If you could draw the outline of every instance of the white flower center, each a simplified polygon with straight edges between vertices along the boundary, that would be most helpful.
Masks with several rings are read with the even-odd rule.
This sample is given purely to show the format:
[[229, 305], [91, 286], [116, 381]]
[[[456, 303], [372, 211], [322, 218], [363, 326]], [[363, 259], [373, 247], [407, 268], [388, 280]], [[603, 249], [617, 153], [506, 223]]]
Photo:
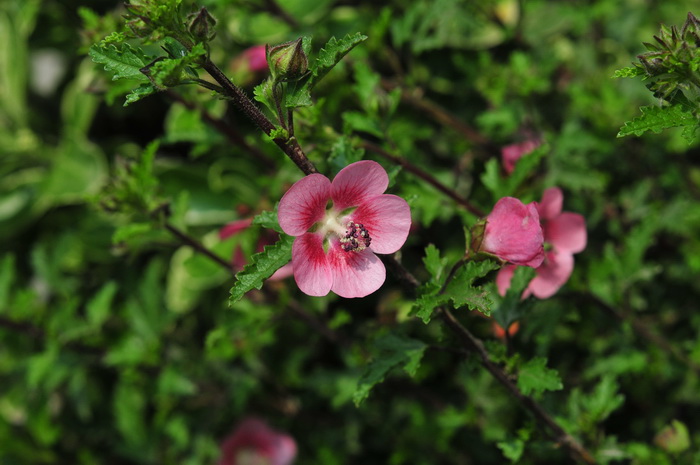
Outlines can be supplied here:
[[323, 237], [327, 247], [332, 236], [336, 236], [339, 240], [341, 249], [346, 252], [359, 252], [370, 246], [371, 242], [370, 234], [368, 230], [363, 224], [359, 224], [347, 219], [345, 215], [341, 214], [339, 215], [331, 210], [329, 210], [320, 225], [318, 231]]

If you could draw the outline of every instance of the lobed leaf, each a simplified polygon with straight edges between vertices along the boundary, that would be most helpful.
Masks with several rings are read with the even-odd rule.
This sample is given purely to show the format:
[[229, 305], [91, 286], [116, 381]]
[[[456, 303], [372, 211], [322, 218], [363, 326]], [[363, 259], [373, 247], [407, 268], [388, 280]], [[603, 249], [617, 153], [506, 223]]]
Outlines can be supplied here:
[[356, 46], [367, 39], [368, 37], [358, 32], [354, 34], [348, 34], [340, 40], [335, 39], [335, 37], [331, 37], [324, 47], [320, 50], [316, 60], [309, 86], [312, 88], [348, 53]]
[[[643, 114], [626, 123], [621, 127], [617, 137], [622, 137], [632, 135], [640, 136], [648, 131], [659, 133], [665, 129], [673, 127], [690, 127], [697, 128], [698, 124], [698, 118], [691, 112], [686, 110], [680, 105], [674, 105], [670, 106], [646, 106], [639, 108]], [[688, 134], [688, 137], [694, 137], [694, 129], [692, 134]]]
[[253, 289], [260, 289], [264, 281], [268, 278], [278, 269], [289, 262], [291, 259], [291, 249], [294, 238], [286, 235], [282, 235], [279, 241], [271, 246], [266, 246], [263, 251], [252, 256], [251, 261], [243, 270], [236, 274], [236, 281], [230, 291], [231, 295], [229, 301], [229, 305], [238, 301], [249, 291]]
[[563, 385], [557, 371], [546, 367], [547, 359], [542, 357], [536, 357], [526, 363], [520, 368], [517, 381], [517, 385], [525, 395], [538, 395], [546, 391], [561, 390]]
[[104, 65], [104, 69], [113, 74], [112, 80], [129, 79], [147, 82], [148, 78], [141, 71], [152, 59], [144, 54], [141, 49], [132, 47], [127, 43], [123, 43], [120, 48], [113, 44], [109, 44], [100, 43], [92, 46], [88, 52], [94, 62]]
[[612, 76], [614, 78], [626, 78], [631, 77], [644, 76], [646, 73], [643, 67], [639, 66], [632, 66], [630, 67], [623, 68], [615, 71]]
[[421, 341], [402, 335], [390, 333], [377, 339], [374, 345], [375, 353], [373, 361], [368, 365], [359, 381], [353, 396], [354, 403], [357, 407], [367, 398], [372, 388], [377, 384], [381, 383], [389, 372], [396, 367], [403, 366], [404, 370], [411, 376], [415, 376], [424, 352], [427, 346]]

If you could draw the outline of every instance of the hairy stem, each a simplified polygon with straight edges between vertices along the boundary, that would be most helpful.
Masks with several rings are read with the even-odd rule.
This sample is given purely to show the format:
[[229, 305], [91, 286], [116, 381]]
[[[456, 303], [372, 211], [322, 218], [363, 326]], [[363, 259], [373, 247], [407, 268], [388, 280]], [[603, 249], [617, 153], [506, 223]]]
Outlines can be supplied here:
[[[231, 82], [225, 74], [208, 58], [203, 64], [203, 68], [212, 76], [223, 89], [226, 96], [231, 99], [236, 106], [241, 111], [269, 136], [277, 128], [248, 97], [241, 89]], [[295, 138], [285, 138], [277, 137], [272, 139], [278, 147], [298, 166], [301, 171], [308, 175], [319, 172], [318, 171], [302, 150]]]

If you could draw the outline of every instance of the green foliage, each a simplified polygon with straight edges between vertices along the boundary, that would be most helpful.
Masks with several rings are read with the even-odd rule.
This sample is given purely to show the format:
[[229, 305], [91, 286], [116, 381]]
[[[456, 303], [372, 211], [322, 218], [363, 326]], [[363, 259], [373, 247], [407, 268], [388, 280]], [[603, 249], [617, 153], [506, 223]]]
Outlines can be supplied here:
[[691, 132], [684, 132], [684, 137], [689, 143], [693, 141], [695, 132], [698, 126], [698, 120], [696, 116], [681, 105], [674, 105], [672, 106], [649, 106], [640, 108], [642, 115], [626, 123], [619, 131], [618, 137], [622, 137], [633, 134], [639, 136], [648, 131], [659, 133], [665, 129], [673, 127], [691, 127]]
[[122, 43], [119, 47], [107, 40], [107, 43], [94, 44], [90, 49], [89, 54], [94, 62], [104, 65], [104, 69], [112, 74], [112, 80], [128, 79], [139, 81], [148, 81], [148, 77], [141, 70], [154, 59], [146, 56], [142, 50], [133, 47], [127, 43]]
[[533, 174], [548, 150], [548, 146], [541, 146], [518, 160], [512, 173], [506, 177], [501, 176], [499, 162], [494, 157], [487, 162], [484, 172], [480, 178], [486, 188], [490, 190], [495, 200], [508, 196], [513, 196], [516, 192], [518, 188], [527, 178]]
[[563, 384], [557, 371], [547, 367], [547, 358], [537, 357], [525, 363], [519, 368], [517, 384], [523, 394], [538, 396], [547, 391], [554, 391], [563, 389]]
[[269, 278], [277, 269], [286, 264], [291, 260], [291, 249], [294, 238], [283, 234], [280, 239], [275, 245], [265, 247], [263, 252], [256, 254], [251, 257], [252, 263], [248, 265], [240, 272], [236, 274], [236, 281], [231, 290], [230, 305], [241, 299], [246, 293], [253, 289], [260, 289], [265, 279]]
[[356, 406], [360, 406], [375, 385], [382, 382], [389, 372], [398, 367], [402, 367], [409, 376], [414, 377], [422, 359], [426, 346], [423, 342], [396, 333], [387, 333], [374, 341], [374, 358], [366, 368], [364, 373], [358, 382], [357, 388], [353, 395], [353, 400]]

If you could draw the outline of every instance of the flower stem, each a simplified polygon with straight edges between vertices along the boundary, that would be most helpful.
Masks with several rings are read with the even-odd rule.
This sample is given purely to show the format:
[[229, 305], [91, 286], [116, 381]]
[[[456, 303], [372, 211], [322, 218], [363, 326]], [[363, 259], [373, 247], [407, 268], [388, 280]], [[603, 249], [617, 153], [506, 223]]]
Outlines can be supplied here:
[[408, 171], [414, 174], [446, 195], [473, 214], [478, 217], [485, 216], [483, 212], [461, 196], [455, 191], [444, 185], [430, 174], [406, 160], [389, 152], [381, 147], [369, 141], [362, 141], [361, 146], [366, 149], [371, 151], [403, 167]]

